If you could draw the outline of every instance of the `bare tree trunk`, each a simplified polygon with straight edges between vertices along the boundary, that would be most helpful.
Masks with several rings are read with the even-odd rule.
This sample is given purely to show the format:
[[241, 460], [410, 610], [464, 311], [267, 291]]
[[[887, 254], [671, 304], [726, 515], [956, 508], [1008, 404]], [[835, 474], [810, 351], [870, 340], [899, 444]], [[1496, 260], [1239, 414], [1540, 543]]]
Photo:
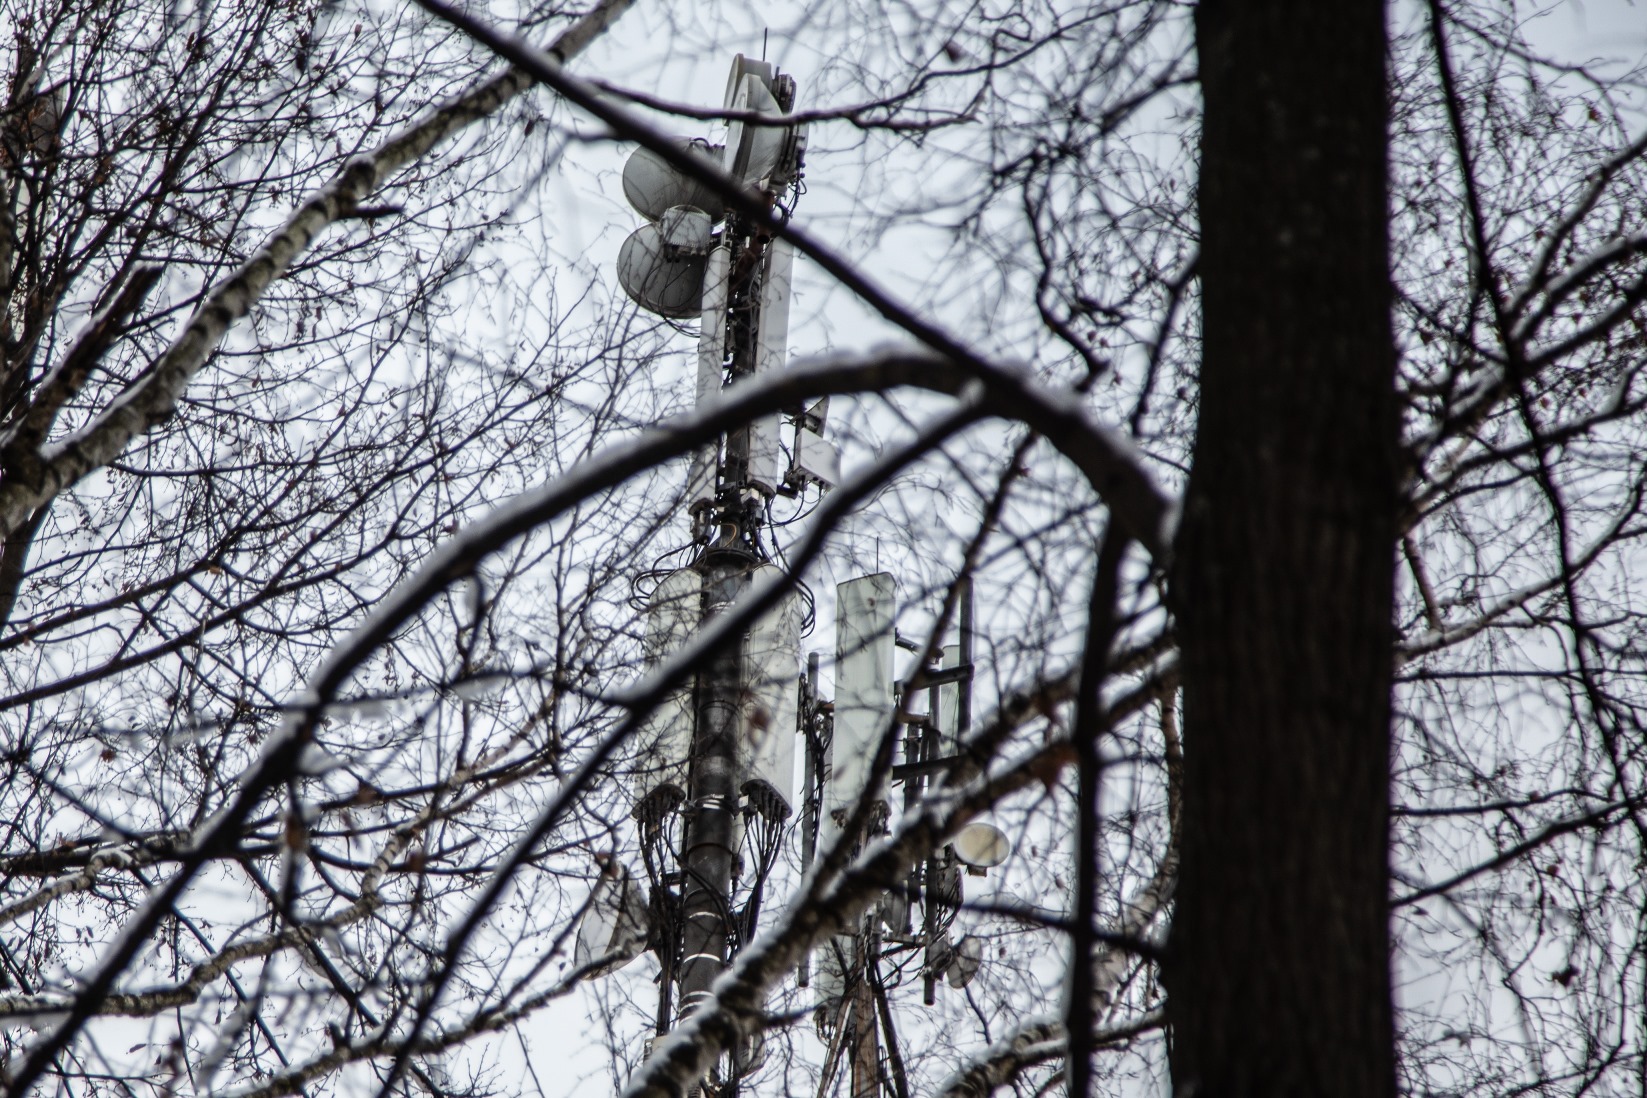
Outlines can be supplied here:
[[1199, 1098], [1257, 1095], [1389, 1096], [1395, 1091], [1387, 890], [1397, 416], [1387, 228], [1386, 37], [1382, 4], [1207, 0], [1196, 21], [1205, 110], [1199, 202], [1204, 313], [1201, 412], [1174, 582], [1183, 643], [1185, 778], [1181, 885], [1166, 970], [1175, 1090]]

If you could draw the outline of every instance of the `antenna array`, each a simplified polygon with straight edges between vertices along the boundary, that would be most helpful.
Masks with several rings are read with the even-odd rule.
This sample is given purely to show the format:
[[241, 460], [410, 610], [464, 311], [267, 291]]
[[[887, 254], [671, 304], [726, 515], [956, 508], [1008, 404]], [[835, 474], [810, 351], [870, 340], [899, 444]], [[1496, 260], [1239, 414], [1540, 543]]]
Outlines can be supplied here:
[[[793, 591], [757, 620], [740, 643], [716, 652], [658, 706], [642, 728], [631, 786], [647, 889], [622, 866], [605, 863], [579, 927], [577, 962], [587, 976], [605, 975], [650, 949], [662, 965], [655, 1031], [660, 1035], [711, 994], [711, 985], [758, 924], [761, 895], [797, 806], [805, 860], [844, 842], [857, 845], [886, 829], [893, 784], [902, 784], [905, 807], [919, 800], [931, 775], [955, 754], [970, 717], [971, 594], [962, 599], [960, 642], [920, 676], [929, 694], [927, 715], [910, 716], [895, 675], [895, 580], [882, 572], [838, 585], [834, 701], [821, 698], [817, 654], [800, 676], [801, 601]], [[698, 317], [697, 392], [700, 404], [747, 378], [786, 367], [793, 256], [791, 245], [728, 209], [717, 193], [651, 150], [639, 149], [622, 171], [625, 196], [647, 221], [624, 242], [618, 258], [619, 283], [642, 308], [671, 319]], [[647, 604], [643, 653], [649, 666], [665, 660], [761, 577], [781, 575], [766, 515], [773, 495], [831, 489], [839, 480], [839, 456], [824, 436], [828, 398], [787, 415], [793, 442], [785, 465], [778, 413], [731, 430], [692, 455], [686, 494], [694, 544], [693, 561], [659, 582]], [[868, 1098], [882, 1091], [881, 1038], [896, 1047], [880, 965], [883, 949], [924, 949], [924, 998], [931, 1004], [938, 977], [963, 987], [980, 966], [981, 943], [948, 935], [961, 899], [962, 870], [978, 874], [1005, 858], [1005, 837], [986, 825], [963, 832], [848, 933], [839, 935], [800, 976], [814, 988], [817, 1022], [831, 1049], [827, 1074], [848, 1058], [853, 1098]], [[785, 216], [802, 190], [806, 127], [790, 121], [797, 85], [768, 62], [737, 56], [731, 67], [723, 106], [734, 115], [722, 146], [697, 137], [676, 139], [681, 150], [757, 189]], [[729, 1096], [765, 1057], [758, 1039], [735, 1053], [704, 1087]], [[805, 745], [805, 782], [798, 803], [793, 781], [797, 738]], [[903, 764], [874, 766], [884, 743], [901, 745]]]

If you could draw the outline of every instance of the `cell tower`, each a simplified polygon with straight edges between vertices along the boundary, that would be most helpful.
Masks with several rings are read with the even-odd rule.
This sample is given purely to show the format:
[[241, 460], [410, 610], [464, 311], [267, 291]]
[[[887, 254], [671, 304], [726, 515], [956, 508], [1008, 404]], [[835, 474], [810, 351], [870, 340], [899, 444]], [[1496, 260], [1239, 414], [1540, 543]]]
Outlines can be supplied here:
[[[606, 863], [579, 928], [576, 962], [590, 976], [604, 975], [651, 949], [662, 967], [655, 1028], [660, 1036], [696, 1007], [758, 924], [763, 890], [799, 807], [803, 857], [809, 861], [838, 840], [847, 817], [866, 797], [874, 800], [867, 835], [884, 831], [894, 784], [902, 784], [904, 805], [918, 801], [929, 775], [954, 751], [969, 718], [971, 667], [970, 598], [962, 600], [960, 642], [921, 678], [930, 695], [927, 714], [910, 716], [895, 677], [894, 579], [882, 572], [838, 585], [834, 702], [821, 698], [818, 655], [800, 672], [803, 599], [794, 589], [756, 621], [739, 644], [723, 646], [659, 704], [641, 731], [631, 789], [644, 862], [643, 875]], [[617, 261], [620, 284], [642, 308], [672, 319], [699, 318], [697, 393], [700, 404], [741, 380], [786, 367], [793, 250], [790, 244], [731, 209], [716, 192], [653, 151], [639, 149], [622, 171], [625, 196], [647, 221], [624, 242]], [[647, 599], [643, 653], [649, 666], [659, 664], [764, 575], [778, 574], [767, 508], [775, 495], [832, 489], [838, 479], [839, 456], [823, 436], [827, 399], [729, 431], [693, 455], [686, 485], [693, 537], [691, 563], [662, 577]], [[925, 950], [925, 999], [930, 1004], [938, 977], [963, 984], [978, 967], [977, 942], [948, 943], [965, 859], [978, 871], [1005, 858], [1000, 832], [974, 826], [850, 933], [841, 935], [817, 956], [810, 976], [831, 1076], [847, 1060], [852, 1098], [878, 1095], [887, 1076], [879, 1050], [890, 1017], [877, 967], [884, 943]], [[678, 138], [680, 149], [758, 189], [786, 217], [802, 190], [806, 128], [785, 120], [795, 110], [796, 82], [768, 63], [736, 57], [723, 104], [746, 117], [731, 121], [724, 146], [696, 138]], [[765, 1059], [758, 1038], [705, 1082], [706, 1090], [729, 1096]], [[871, 763], [885, 738], [900, 727], [903, 763], [876, 779]], [[795, 791], [796, 742], [804, 745], [805, 783]], [[793, 445], [780, 444], [786, 417]], [[748, 123], [751, 111], [772, 122]]]

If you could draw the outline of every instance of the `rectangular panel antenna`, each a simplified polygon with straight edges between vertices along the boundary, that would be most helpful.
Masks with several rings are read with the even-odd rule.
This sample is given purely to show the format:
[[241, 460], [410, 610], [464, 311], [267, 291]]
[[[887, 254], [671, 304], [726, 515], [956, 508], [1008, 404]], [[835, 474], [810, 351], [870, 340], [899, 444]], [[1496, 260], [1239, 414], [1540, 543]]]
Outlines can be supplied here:
[[[686, 798], [687, 774], [695, 723], [693, 708], [693, 676], [689, 676], [668, 693], [643, 724], [638, 737], [639, 750], [632, 782], [638, 808], [661, 797], [672, 807]], [[693, 569], [680, 569], [661, 581], [649, 600], [643, 651], [647, 668], [651, 670], [682, 648], [701, 622], [703, 577]]]
[[[756, 622], [745, 641], [743, 704], [740, 711], [743, 791], [769, 819], [786, 819], [793, 806], [795, 749], [798, 721], [800, 605], [792, 590]], [[782, 570], [769, 564], [755, 568], [752, 579], [756, 585], [783, 575]]]
[[[788, 319], [792, 280], [793, 246], [786, 240], [773, 240], [769, 245], [759, 293], [760, 307], [756, 346], [756, 375], [782, 369], [787, 365]], [[769, 496], [775, 492], [784, 471], [779, 440], [779, 415], [775, 412], [758, 418], [750, 425], [749, 478]]]
[[837, 660], [835, 670], [834, 730], [829, 753], [829, 773], [820, 825], [820, 850], [827, 850], [841, 831], [834, 815], [849, 814], [861, 796], [868, 795], [886, 802], [888, 791], [885, 778], [876, 790], [867, 790], [873, 759], [893, 720], [894, 600], [894, 578], [887, 572], [839, 583], [837, 590]]
[[[721, 391], [724, 379], [726, 319], [729, 292], [728, 277], [730, 251], [723, 244], [711, 252], [706, 263], [698, 351], [696, 401], [699, 408], [715, 399]], [[712, 504], [716, 493], [719, 445], [718, 439], [700, 447], [694, 452], [688, 478], [686, 501], [690, 510]]]

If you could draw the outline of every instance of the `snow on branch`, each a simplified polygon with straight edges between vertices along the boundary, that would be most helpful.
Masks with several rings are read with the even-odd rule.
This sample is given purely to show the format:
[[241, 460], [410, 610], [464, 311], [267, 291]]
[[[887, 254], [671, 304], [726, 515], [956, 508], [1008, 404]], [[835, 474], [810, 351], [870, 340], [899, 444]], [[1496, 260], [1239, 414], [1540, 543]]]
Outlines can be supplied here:
[[[940, 1098], [985, 1098], [996, 1090], [1009, 1084], [1025, 1070], [1046, 1062], [1064, 1057], [1069, 1049], [1064, 1023], [1056, 1019], [1042, 1019], [1024, 1025], [991, 1047], [987, 1053], [948, 1081], [940, 1091]], [[1121, 1043], [1164, 1025], [1164, 1013], [1156, 1009], [1126, 1023], [1096, 1030], [1091, 1036], [1089, 1048], [1095, 1049]]]
[[[906, 812], [893, 834], [871, 845], [837, 877], [811, 873], [799, 896], [782, 917], [739, 953], [731, 968], [717, 980], [710, 997], [658, 1045], [624, 1090], [622, 1098], [676, 1098], [688, 1094], [722, 1054], [762, 1026], [767, 991], [797, 966], [804, 954], [847, 926], [973, 816], [1020, 789], [1054, 781], [1075, 756], [1067, 736], [1058, 736], [1019, 760], [991, 774], [980, 765], [1013, 731], [1073, 697], [1077, 677], [1073, 670], [1008, 698], [959, 751], [960, 764], [937, 786], [934, 796]], [[1148, 706], [1176, 676], [1176, 663], [1168, 663], [1151, 679], [1106, 707], [1106, 725]]]

